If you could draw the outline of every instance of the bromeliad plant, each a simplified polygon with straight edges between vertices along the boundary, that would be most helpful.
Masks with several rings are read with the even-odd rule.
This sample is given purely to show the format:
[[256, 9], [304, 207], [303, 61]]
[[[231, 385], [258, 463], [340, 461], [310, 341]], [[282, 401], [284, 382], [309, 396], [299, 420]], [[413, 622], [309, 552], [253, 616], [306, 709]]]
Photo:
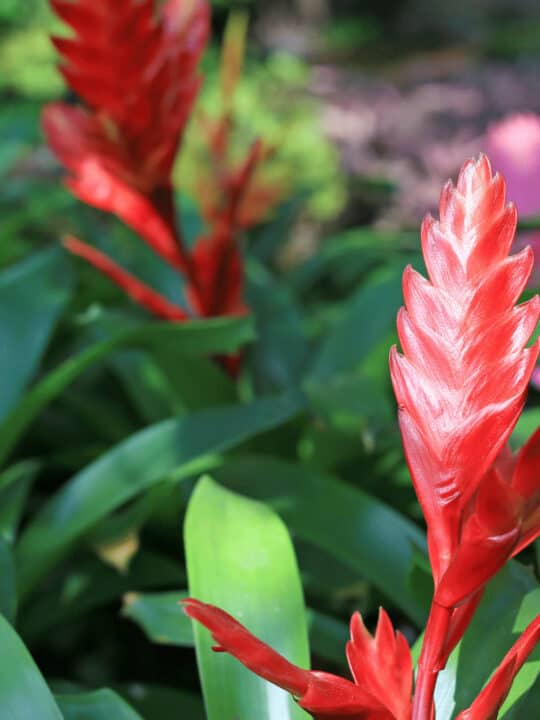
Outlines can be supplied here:
[[[413, 688], [413, 668], [408, 644], [382, 609], [373, 638], [367, 631], [358, 613], [353, 616], [347, 655], [354, 682], [331, 674], [299, 669], [254, 636], [223, 610], [192, 598], [183, 602], [186, 613], [210, 630], [217, 644], [215, 649], [228, 652], [255, 673], [290, 692], [316, 720], [432, 720], [436, 717], [434, 694], [437, 677], [470, 624], [488, 581], [513, 557], [540, 535], [540, 431], [536, 431], [516, 456], [506, 444], [524, 406], [527, 387], [539, 353], [539, 341], [527, 346], [540, 317], [540, 299], [536, 296], [522, 305], [516, 304], [530, 276], [534, 260], [530, 247], [510, 256], [516, 225], [516, 209], [506, 204], [504, 179], [493, 174], [486, 156], [464, 164], [455, 187], [450, 182], [441, 193], [439, 222], [428, 216], [422, 226], [422, 248], [428, 280], [408, 266], [403, 275], [405, 306], [398, 314], [398, 333], [402, 352], [392, 348], [389, 365], [398, 405], [399, 422], [408, 466], [427, 525], [429, 555], [434, 581], [434, 593]], [[540, 615], [522, 633], [471, 706], [458, 715], [459, 720], [495, 720], [516, 675], [540, 639]]]
[[222, 62], [224, 111], [216, 125], [207, 125], [206, 142], [211, 170], [209, 179], [198, 187], [206, 228], [190, 248], [181, 231], [172, 180], [173, 166], [202, 81], [198, 67], [209, 38], [210, 10], [208, 0], [169, 0], [157, 7], [154, 0], [121, 0], [112, 7], [109, 0], [50, 0], [55, 13], [74, 30], [74, 37], [56, 37], [52, 39], [62, 59], [61, 71], [69, 87], [85, 104], [81, 107], [59, 102], [47, 105], [42, 123], [49, 145], [69, 174], [66, 183], [71, 192], [84, 202], [106, 212], [115, 214], [184, 279], [187, 307], [178, 306], [124, 269], [101, 251], [73, 237], [65, 241], [66, 247], [105, 274], [135, 301], [156, 316], [169, 321], [181, 321], [191, 317], [238, 315], [245, 313], [243, 261], [239, 243], [241, 232], [259, 222], [282, 199], [283, 187], [260, 180], [258, 170], [272, 150], [257, 139], [240, 159], [230, 157], [230, 143], [233, 126], [232, 99], [242, 66], [246, 24], [234, 17], [226, 37]]

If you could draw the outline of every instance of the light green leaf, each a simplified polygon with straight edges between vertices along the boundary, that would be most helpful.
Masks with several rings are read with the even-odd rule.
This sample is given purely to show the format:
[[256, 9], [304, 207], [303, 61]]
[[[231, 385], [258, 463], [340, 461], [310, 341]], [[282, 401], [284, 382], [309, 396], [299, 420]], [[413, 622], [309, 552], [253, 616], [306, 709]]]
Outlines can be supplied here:
[[124, 503], [152, 487], [168, 473], [188, 465], [210, 453], [226, 450], [257, 434], [279, 425], [294, 416], [303, 402], [297, 394], [271, 398], [264, 398], [244, 406], [203, 410], [184, 418], [167, 420], [138, 432], [116, 446], [75, 476], [48, 501], [22, 534], [17, 547], [17, 557], [19, 593], [24, 596], [31, 588], [78, 540], [101, 520]]
[[110, 689], [103, 689], [81, 694], [76, 693], [70, 694], [56, 695], [56, 699], [65, 720], [142, 720], [141, 716], [130, 707], [123, 699]]
[[[202, 479], [196, 489], [189, 504], [185, 524], [185, 537], [189, 590], [191, 596], [222, 607], [240, 620], [255, 634], [293, 662], [307, 668], [309, 660], [306, 620], [301, 585], [293, 549], [286, 529], [279, 519], [268, 507], [225, 490], [208, 479]], [[261, 679], [225, 653], [213, 653], [210, 632], [195, 623], [196, 649], [208, 720], [229, 720], [246, 719], [269, 720], [308, 719], [306, 715], [285, 692]]]
[[62, 715], [47, 685], [22, 641], [6, 620], [0, 616], [0, 706], [2, 720], [63, 720]]

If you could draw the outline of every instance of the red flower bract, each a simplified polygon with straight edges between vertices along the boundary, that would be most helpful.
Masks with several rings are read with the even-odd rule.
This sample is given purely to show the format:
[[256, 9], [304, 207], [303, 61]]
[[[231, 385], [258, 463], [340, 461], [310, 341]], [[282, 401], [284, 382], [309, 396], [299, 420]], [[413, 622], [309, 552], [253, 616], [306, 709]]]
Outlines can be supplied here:
[[401, 632], [396, 634], [386, 613], [381, 609], [376, 631], [373, 637], [367, 631], [358, 612], [351, 619], [351, 639], [347, 646], [347, 656], [355, 682], [327, 673], [298, 668], [254, 636], [225, 611], [192, 598], [182, 602], [186, 613], [209, 629], [218, 645], [213, 649], [228, 652], [258, 675], [290, 692], [302, 707], [317, 720], [409, 720], [411, 707], [412, 675], [412, 661], [408, 645]]
[[[229, 157], [232, 126], [232, 96], [239, 77], [245, 42], [246, 20], [234, 15], [226, 35], [222, 64], [226, 98], [222, 115], [213, 128], [208, 126], [205, 139], [212, 163], [200, 189], [201, 213], [207, 227], [190, 249], [184, 244], [176, 214], [171, 175], [174, 161], [201, 82], [197, 66], [208, 39], [210, 12], [209, 0], [116, 0], [50, 0], [54, 11], [74, 30], [74, 37], [52, 39], [62, 58], [61, 70], [70, 88], [86, 103], [86, 107], [74, 107], [65, 103], [50, 103], [43, 112], [43, 127], [50, 146], [69, 174], [65, 184], [81, 201], [119, 217], [174, 269], [184, 276], [189, 312], [177, 307], [117, 265], [115, 261], [77, 239], [65, 245], [103, 272], [133, 299], [158, 316], [174, 320], [195, 316], [239, 315], [246, 312], [243, 295], [245, 274], [238, 235], [245, 229], [260, 221], [283, 196], [283, 186], [263, 181], [257, 174], [270, 151], [259, 139], [253, 142], [242, 160], [233, 163]], [[238, 365], [238, 357], [226, 361], [231, 370]]]
[[[464, 164], [455, 189], [450, 182], [442, 191], [439, 223], [428, 216], [422, 228], [422, 245], [429, 281], [408, 267], [403, 278], [405, 306], [398, 315], [398, 330], [403, 356], [393, 347], [390, 359], [391, 374], [399, 410], [399, 420], [406, 455], [413, 482], [427, 522], [429, 548], [436, 589], [452, 563], [459, 548], [462, 523], [466, 506], [505, 444], [523, 408], [527, 386], [539, 352], [539, 345], [525, 347], [540, 316], [540, 299], [536, 297], [519, 307], [515, 304], [527, 282], [534, 261], [530, 248], [508, 257], [515, 231], [516, 213], [513, 205], [505, 206], [505, 183], [500, 175], [493, 177], [487, 157]], [[456, 589], [456, 602], [477, 591], [488, 578], [479, 576], [476, 588], [471, 578], [466, 593]]]

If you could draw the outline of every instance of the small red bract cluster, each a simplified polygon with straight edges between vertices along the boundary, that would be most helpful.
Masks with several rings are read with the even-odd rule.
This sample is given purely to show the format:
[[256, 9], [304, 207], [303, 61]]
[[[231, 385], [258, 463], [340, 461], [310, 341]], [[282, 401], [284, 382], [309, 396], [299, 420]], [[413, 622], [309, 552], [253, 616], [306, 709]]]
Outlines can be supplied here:
[[[512, 557], [540, 535], [540, 430], [515, 457], [506, 444], [524, 406], [526, 390], [539, 353], [539, 343], [526, 347], [540, 317], [540, 299], [536, 297], [522, 305], [515, 305], [528, 280], [534, 262], [530, 248], [509, 256], [516, 225], [515, 207], [506, 204], [504, 179], [492, 173], [486, 156], [464, 164], [455, 187], [450, 182], [442, 191], [439, 222], [427, 217], [422, 228], [422, 246], [429, 280], [407, 267], [403, 280], [405, 303], [397, 318], [402, 355], [393, 347], [390, 357], [390, 369], [398, 406], [400, 424], [408, 466], [427, 522], [429, 551], [436, 586], [413, 691], [411, 656], [404, 637], [395, 633], [383, 610], [373, 639], [366, 631], [359, 615], [353, 616], [347, 654], [355, 683], [335, 676], [296, 668], [258, 640], [222, 610], [191, 599], [185, 602], [186, 613], [210, 629], [221, 649], [226, 650], [259, 675], [290, 691], [316, 720], [433, 720], [435, 713], [433, 696], [437, 676], [468, 627], [488, 580]], [[495, 720], [515, 676], [540, 639], [540, 616], [523, 633], [471, 707], [460, 714], [458, 720]]]
[[[257, 223], [282, 199], [283, 187], [262, 183], [256, 172], [269, 153], [260, 140], [255, 142], [238, 164], [227, 160], [233, 121], [231, 96], [214, 128], [208, 127], [206, 142], [212, 163], [210, 178], [200, 185], [201, 211], [208, 227], [189, 249], [184, 241], [177, 218], [172, 180], [173, 166], [201, 84], [198, 65], [209, 39], [211, 9], [207, 0], [168, 0], [157, 7], [154, 0], [116, 0], [112, 12], [110, 0], [50, 0], [55, 13], [73, 29], [74, 36], [52, 38], [62, 60], [60, 69], [68, 85], [85, 104], [81, 107], [59, 102], [46, 106], [42, 122], [49, 145], [68, 172], [67, 187], [85, 203], [117, 216], [185, 279], [187, 308], [178, 307], [99, 251], [74, 237], [64, 241], [67, 248], [97, 267], [139, 304], [165, 320], [180, 321], [190, 317], [244, 314], [244, 268], [239, 242], [239, 233]], [[236, 74], [228, 89], [233, 94], [242, 63], [243, 39], [230, 33], [229, 47], [224, 48], [224, 66], [234, 57]]]

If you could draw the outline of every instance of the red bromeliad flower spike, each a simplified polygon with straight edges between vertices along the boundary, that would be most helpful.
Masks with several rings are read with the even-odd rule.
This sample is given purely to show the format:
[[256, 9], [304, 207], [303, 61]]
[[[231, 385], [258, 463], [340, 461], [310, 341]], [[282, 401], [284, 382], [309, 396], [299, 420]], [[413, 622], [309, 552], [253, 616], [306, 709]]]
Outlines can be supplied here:
[[[72, 90], [87, 104], [85, 108], [55, 102], [44, 108], [43, 125], [50, 147], [70, 173], [66, 184], [81, 201], [118, 216], [147, 242], [152, 249], [185, 278], [190, 314], [197, 316], [239, 315], [247, 311], [243, 301], [243, 261], [238, 242], [239, 233], [260, 220], [283, 197], [283, 187], [262, 180], [255, 176], [270, 152], [260, 141], [254, 142], [244, 159], [231, 165], [229, 156], [232, 121], [232, 97], [241, 73], [247, 18], [233, 15], [226, 37], [222, 65], [224, 112], [215, 128], [207, 128], [212, 168], [201, 192], [201, 210], [208, 229], [196, 240], [192, 251], [184, 246], [176, 219], [171, 172], [176, 155], [201, 82], [197, 67], [209, 35], [210, 6], [207, 0], [165, 0], [161, 5], [152, 0], [117, 0], [113, 8], [109, 0], [50, 0], [54, 11], [74, 30], [74, 37], [52, 39], [63, 60], [61, 71]], [[80, 240], [68, 239], [64, 245], [108, 276], [134, 300], [158, 316], [175, 321], [185, 319], [187, 313], [125, 271], [111, 259]], [[238, 364], [238, 357], [227, 359], [232, 371]]]
[[407, 642], [401, 633], [396, 634], [386, 613], [381, 609], [376, 631], [373, 637], [367, 631], [358, 612], [351, 619], [351, 639], [347, 646], [347, 657], [355, 682], [327, 673], [302, 669], [292, 664], [252, 634], [225, 611], [193, 599], [182, 600], [186, 613], [210, 630], [217, 645], [214, 650], [228, 652], [256, 674], [290, 692], [302, 707], [317, 720], [409, 720], [411, 711], [412, 671], [412, 660]]
[[457, 716], [456, 720], [497, 720], [498, 713], [508, 694], [515, 677], [532, 652], [540, 641], [540, 616], [538, 616], [526, 629], [502, 661], [492, 677], [469, 708], [463, 711]]
[[[210, 11], [207, 0], [168, 0], [157, 13], [154, 0], [117, 0], [113, 8], [108, 0], [51, 0], [52, 9], [74, 30], [74, 38], [52, 38], [63, 59], [61, 70], [68, 84], [90, 108], [74, 107], [61, 102], [49, 104], [44, 110], [43, 125], [49, 145], [70, 174], [66, 184], [79, 199], [102, 210], [114, 213], [135, 231], [169, 264], [185, 274], [193, 287], [197, 285], [189, 255], [184, 247], [176, 224], [171, 173], [182, 135], [200, 85], [197, 65], [208, 40]], [[103, 271], [103, 266], [90, 249], [79, 253]], [[108, 275], [113, 279], [123, 270], [118, 269]]]
[[509, 257], [516, 224], [515, 207], [505, 205], [505, 182], [499, 174], [493, 178], [488, 160], [484, 156], [463, 166], [455, 189], [450, 182], [442, 191], [439, 223], [428, 216], [422, 228], [422, 245], [429, 281], [408, 267], [403, 279], [405, 303], [398, 316], [398, 330], [403, 356], [393, 347], [390, 358], [391, 375], [398, 403], [400, 425], [408, 466], [427, 522], [429, 552], [434, 575], [435, 593], [420, 660], [413, 711], [413, 720], [430, 720], [436, 675], [466, 628], [487, 580], [537, 531], [536, 496], [528, 470], [536, 464], [536, 438], [526, 448], [514, 475], [502, 475], [497, 465], [490, 470], [505, 445], [523, 407], [527, 388], [539, 351], [538, 341], [532, 348], [525, 347], [540, 317], [540, 299], [536, 297], [521, 306], [515, 306], [532, 270], [533, 254], [529, 248]]

